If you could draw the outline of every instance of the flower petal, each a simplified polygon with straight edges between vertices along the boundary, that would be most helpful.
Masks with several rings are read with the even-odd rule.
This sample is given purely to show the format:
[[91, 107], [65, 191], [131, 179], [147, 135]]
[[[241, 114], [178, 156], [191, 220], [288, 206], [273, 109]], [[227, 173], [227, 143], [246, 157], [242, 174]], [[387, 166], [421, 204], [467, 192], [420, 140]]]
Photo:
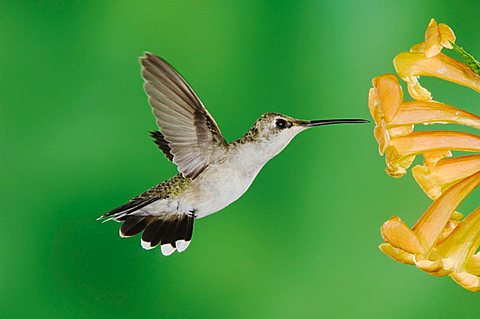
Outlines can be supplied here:
[[473, 255], [480, 244], [480, 207], [479, 207], [462, 221], [447, 238], [436, 246], [436, 253], [451, 260], [450, 269], [456, 271], [464, 271], [464, 266], [468, 258], [469, 258]]
[[479, 172], [457, 183], [446, 191], [435, 201], [418, 221], [413, 228], [413, 230], [422, 245], [424, 251], [429, 251], [437, 241], [445, 227], [450, 217], [467, 195], [480, 184], [480, 172]]
[[397, 112], [403, 100], [403, 92], [401, 87], [396, 76], [392, 74], [387, 74], [375, 77], [372, 81], [374, 88], [373, 97], [378, 103], [378, 107], [380, 107], [383, 113], [386, 123], [388, 123], [393, 119]]
[[422, 253], [423, 251], [419, 241], [414, 232], [398, 217], [394, 216], [384, 223], [381, 228], [381, 232], [384, 240], [390, 244], [395, 247], [403, 250], [409, 253], [415, 254]]
[[463, 219], [464, 215], [461, 213], [457, 211], [454, 211], [451, 216], [451, 220], [459, 221]]
[[452, 262], [450, 266], [453, 271], [450, 275], [458, 284], [467, 289], [473, 291], [480, 291], [480, 262], [480, 255], [474, 253], [480, 245], [480, 206], [475, 211], [468, 216], [455, 230], [449, 237], [438, 246], [438, 252], [446, 254]]
[[443, 240], [449, 236], [453, 231], [460, 223], [460, 222], [456, 220], [451, 220], [454, 218], [451, 216], [441, 235], [438, 240], [439, 242]]
[[450, 49], [452, 49], [452, 43], [455, 43], [456, 37], [453, 31], [448, 25], [442, 23], [438, 25], [438, 27], [440, 34], [441, 43], [443, 47]]
[[471, 155], [453, 158], [446, 158], [439, 161], [433, 170], [424, 165], [418, 165], [411, 170], [415, 179], [424, 192], [431, 198], [435, 200], [445, 191], [454, 184], [460, 180], [476, 173], [480, 171], [480, 155]]
[[475, 128], [480, 129], [480, 116], [467, 112], [455, 107], [443, 103], [431, 101], [410, 101], [402, 104], [393, 120], [388, 123], [388, 127], [397, 125], [418, 124], [423, 124], [446, 123], [466, 125]]
[[427, 167], [430, 171], [434, 169], [439, 161], [444, 158], [447, 157], [451, 157], [452, 153], [448, 150], [442, 150], [440, 151], [432, 151], [426, 152], [423, 154], [424, 158], [424, 162]]
[[378, 144], [378, 150], [380, 155], [383, 155], [388, 147], [390, 142], [390, 136], [387, 129], [386, 130], [384, 122], [383, 120], [375, 126], [374, 131], [374, 136]]
[[405, 136], [413, 132], [414, 126], [415, 125], [403, 125], [401, 126], [396, 126], [388, 128], [388, 131], [390, 138], [400, 137], [401, 136]]
[[431, 76], [436, 77], [468, 87], [480, 93], [480, 75], [476, 74], [469, 66], [450, 57], [441, 53], [438, 54], [428, 59], [422, 52], [402, 52], [395, 57], [393, 61], [396, 70], [399, 76], [409, 84], [409, 91], [411, 94], [410, 87], [415, 88], [415, 92], [425, 88], [419, 87], [417, 76]]
[[478, 152], [480, 151], [480, 137], [469, 133], [450, 131], [430, 131], [428, 132], [414, 132], [406, 136], [391, 139], [389, 146], [386, 151], [386, 155], [387, 173], [394, 177], [398, 177], [402, 176], [406, 173], [406, 169], [411, 165], [416, 155], [434, 151], [443, 151], [452, 150]]
[[441, 51], [442, 47], [452, 48], [450, 41], [455, 43], [455, 36], [453, 32], [447, 25], [443, 24], [438, 25], [434, 19], [431, 20], [425, 34], [425, 56], [429, 58], [436, 55]]
[[466, 272], [462, 272], [458, 273], [454, 273], [450, 274], [450, 277], [456, 281], [454, 282], [456, 282], [464, 288], [471, 291], [476, 292], [480, 291], [480, 278], [470, 273]]
[[[393, 119], [403, 101], [403, 92], [396, 76], [392, 74], [379, 75], [372, 80], [373, 87], [369, 91], [369, 96], [368, 103], [370, 112], [376, 124], [374, 131], [374, 135], [378, 143], [380, 155], [383, 155], [389, 145], [391, 133], [387, 128], [387, 123]], [[405, 135], [411, 132], [414, 128], [411, 124], [392, 129], [393, 136]]]
[[407, 168], [409, 168], [415, 159], [416, 155], [399, 155], [393, 152], [388, 151], [393, 149], [387, 147], [386, 156], [385, 154], [386, 166], [387, 166], [385, 170], [388, 175], [395, 178], [399, 178], [403, 176], [407, 173]]
[[380, 102], [377, 96], [376, 89], [374, 88], [370, 88], [368, 96], [368, 105], [370, 113], [375, 122], [376, 123], [382, 119], [381, 112], [378, 106]]
[[480, 276], [480, 253], [476, 253], [468, 259], [465, 265], [465, 269], [468, 270], [466, 271], [477, 276]]
[[415, 260], [415, 265], [421, 270], [437, 276], [444, 276], [449, 274], [450, 272], [449, 271], [445, 272], [444, 269], [443, 264], [441, 260], [437, 260], [419, 259], [420, 260]]
[[410, 48], [409, 52], [422, 52], [422, 54], [425, 50], [425, 42], [423, 41], [419, 43], [414, 45]]
[[421, 86], [418, 80], [420, 78], [417, 76], [409, 76], [404, 79], [407, 83], [407, 88], [410, 95], [410, 96], [416, 100], [423, 101], [428, 101], [432, 100], [432, 95], [430, 91]]
[[381, 243], [383, 244], [379, 245], [379, 249], [385, 254], [395, 260], [402, 263], [414, 265], [415, 264], [414, 259], [414, 255], [406, 252], [387, 243]]

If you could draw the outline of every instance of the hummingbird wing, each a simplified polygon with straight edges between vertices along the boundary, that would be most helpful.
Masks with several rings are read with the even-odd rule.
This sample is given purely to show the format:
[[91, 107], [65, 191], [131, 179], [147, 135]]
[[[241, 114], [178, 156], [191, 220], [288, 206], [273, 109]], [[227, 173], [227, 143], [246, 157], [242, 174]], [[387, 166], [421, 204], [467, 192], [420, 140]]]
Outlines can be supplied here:
[[161, 132], [157, 131], [151, 131], [150, 134], [152, 138], [153, 138], [155, 143], [170, 161], [173, 161], [173, 156], [171, 152], [171, 149], [168, 143], [165, 139]]
[[149, 99], [150, 104], [164, 140], [167, 142], [167, 146], [163, 145], [162, 150], [168, 156], [169, 152], [172, 156], [172, 160], [178, 167], [183, 176], [193, 178], [199, 175], [213, 160], [214, 154], [225, 150], [227, 144], [214, 120], [205, 108], [193, 90], [177, 71], [164, 60], [159, 57], [147, 52], [140, 60], [142, 67], [142, 73], [145, 83], [144, 87]]

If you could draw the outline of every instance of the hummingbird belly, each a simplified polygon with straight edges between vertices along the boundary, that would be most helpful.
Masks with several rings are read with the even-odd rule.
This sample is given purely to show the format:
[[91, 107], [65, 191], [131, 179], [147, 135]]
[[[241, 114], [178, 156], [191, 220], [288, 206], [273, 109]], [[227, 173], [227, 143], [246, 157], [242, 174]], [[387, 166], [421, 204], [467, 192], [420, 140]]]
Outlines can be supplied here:
[[246, 192], [258, 173], [260, 169], [246, 172], [235, 167], [230, 166], [228, 161], [218, 165], [210, 166], [199, 176], [192, 182], [191, 187], [182, 194], [180, 200], [180, 207], [188, 207], [190, 211], [194, 211], [197, 218], [201, 218], [216, 212], [224, 208], [242, 196]]

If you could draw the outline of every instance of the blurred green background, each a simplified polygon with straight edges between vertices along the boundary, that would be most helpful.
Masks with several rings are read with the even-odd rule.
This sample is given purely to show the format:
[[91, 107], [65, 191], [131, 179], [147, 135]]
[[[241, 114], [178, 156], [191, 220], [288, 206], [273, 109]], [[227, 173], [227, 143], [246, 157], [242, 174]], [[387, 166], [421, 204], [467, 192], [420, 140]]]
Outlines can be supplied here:
[[[399, 52], [420, 41], [431, 16], [453, 27], [459, 43], [471, 52], [480, 54], [478, 2], [400, 1], [4, 1], [0, 1], [0, 146], [2, 219], [0, 225], [0, 318], [9, 318], [403, 318], [478, 318], [480, 295], [467, 292], [448, 278], [435, 278], [412, 267], [393, 262], [376, 248], [382, 242], [378, 227], [395, 213], [412, 225], [430, 203], [409, 175], [397, 181], [384, 174], [384, 159], [378, 155], [371, 124], [321, 127], [298, 136], [287, 149], [265, 167], [247, 193], [221, 213], [197, 221], [193, 243], [185, 253], [163, 257], [158, 250], [143, 251], [139, 238], [120, 239], [117, 223], [100, 224], [95, 218], [176, 173], [176, 169], [155, 146], [146, 132], [156, 127], [142, 88], [138, 58], [146, 49], [166, 58], [189, 80], [229, 141], [242, 135], [262, 112], [275, 111], [301, 118], [368, 117], [367, 94], [372, 76], [393, 71], [391, 60]], [[478, 95], [468, 89], [426, 78], [423, 82], [438, 100], [478, 111]], [[478, 191], [464, 204], [464, 211], [474, 208]]]

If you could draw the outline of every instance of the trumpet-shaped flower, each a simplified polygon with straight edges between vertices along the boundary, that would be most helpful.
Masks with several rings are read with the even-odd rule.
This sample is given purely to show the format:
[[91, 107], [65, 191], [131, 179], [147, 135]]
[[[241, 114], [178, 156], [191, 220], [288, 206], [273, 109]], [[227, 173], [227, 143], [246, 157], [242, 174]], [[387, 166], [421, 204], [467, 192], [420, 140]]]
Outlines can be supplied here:
[[390, 144], [386, 151], [387, 173], [394, 177], [401, 177], [406, 173], [406, 169], [411, 165], [416, 155], [432, 152], [444, 152], [449, 150], [475, 152], [480, 152], [480, 137], [473, 134], [453, 131], [431, 131], [427, 132], [414, 132], [406, 136], [398, 137], [390, 141]]
[[446, 239], [441, 242], [436, 246], [435, 251], [436, 263], [438, 268], [437, 272], [446, 273], [462, 286], [469, 290], [476, 291], [480, 291], [480, 273], [477, 268], [478, 262], [478, 256], [474, 255], [480, 244], [480, 207], [479, 207], [461, 222]]
[[420, 85], [418, 81], [418, 76], [428, 76], [435, 77], [466, 86], [480, 93], [480, 76], [472, 70], [469, 66], [450, 57], [442, 53], [440, 53], [430, 58], [426, 57], [423, 52], [404, 52], [397, 55], [394, 59], [394, 65], [398, 74], [408, 85], [408, 89], [411, 96], [417, 100], [431, 100], [431, 93]]
[[[382, 75], [372, 79], [373, 86], [369, 92], [369, 110], [375, 122], [374, 134], [379, 146], [379, 153], [385, 156], [387, 173], [394, 177], [404, 176], [417, 155], [423, 155], [424, 164], [412, 168], [413, 176], [421, 188], [434, 202], [417, 222], [411, 229], [396, 215], [382, 225], [381, 232], [385, 242], [378, 248], [393, 259], [406, 264], [411, 264], [424, 271], [436, 276], [449, 276], [466, 289], [480, 292], [480, 253], [475, 254], [480, 244], [480, 207], [466, 217], [455, 210], [471, 192], [480, 185], [480, 154], [452, 157], [452, 151], [480, 153], [480, 136], [462, 131], [439, 130], [418, 132], [413, 130], [416, 124], [457, 124], [480, 129], [480, 117], [456, 107], [432, 100], [432, 94], [418, 83], [419, 76], [432, 76], [466, 86], [480, 92], [480, 64], [471, 56], [455, 43], [455, 34], [446, 24], [438, 24], [432, 18], [425, 34], [425, 41], [413, 46], [410, 51], [398, 54], [393, 61], [398, 75], [407, 83], [408, 91], [414, 101], [404, 101], [401, 87], [395, 75], [391, 74]], [[467, 61], [468, 65], [441, 53], [442, 48], [453, 49], [462, 55]]]
[[445, 24], [438, 24], [432, 18], [425, 33], [425, 42], [422, 42], [412, 47], [409, 52], [403, 52], [397, 55], [393, 60], [394, 66], [399, 76], [407, 83], [409, 93], [414, 99], [426, 101], [431, 100], [431, 93], [420, 85], [418, 81], [419, 76], [432, 76], [462, 85], [466, 86], [480, 93], [480, 75], [473, 70], [469, 66], [441, 53], [442, 48], [446, 48], [451, 49], [456, 39], [454, 34], [450, 27]]
[[[456, 184], [442, 194], [430, 207], [411, 229], [397, 216], [390, 218], [381, 228], [382, 236], [387, 243], [380, 245], [380, 249], [392, 258], [403, 263], [412, 264], [425, 271], [437, 276], [449, 275], [468, 289], [475, 290], [480, 290], [480, 281], [471, 277], [480, 275], [479, 258], [474, 254], [480, 245], [480, 207], [462, 221], [455, 220], [460, 216], [455, 211], [467, 195], [480, 185], [480, 171]], [[462, 278], [467, 278], [468, 283], [463, 284]], [[473, 283], [479, 283], [474, 287]]]
[[446, 104], [432, 101], [416, 101], [404, 102], [402, 90], [397, 78], [392, 73], [373, 78], [373, 86], [369, 93], [369, 108], [376, 125], [374, 134], [379, 146], [379, 153], [382, 155], [386, 153], [387, 173], [395, 177], [402, 177], [418, 154], [445, 154], [448, 150], [471, 151], [480, 151], [480, 137], [468, 133], [441, 131], [411, 133], [415, 124], [427, 124], [442, 123], [461, 124], [480, 129], [480, 117], [457, 108]]
[[434, 167], [430, 168], [426, 165], [419, 165], [413, 168], [412, 171], [413, 175], [417, 182], [426, 194], [433, 200], [437, 199], [443, 192], [456, 183], [461, 180], [480, 171], [480, 155], [470, 155], [454, 158], [445, 158], [440, 160]]

